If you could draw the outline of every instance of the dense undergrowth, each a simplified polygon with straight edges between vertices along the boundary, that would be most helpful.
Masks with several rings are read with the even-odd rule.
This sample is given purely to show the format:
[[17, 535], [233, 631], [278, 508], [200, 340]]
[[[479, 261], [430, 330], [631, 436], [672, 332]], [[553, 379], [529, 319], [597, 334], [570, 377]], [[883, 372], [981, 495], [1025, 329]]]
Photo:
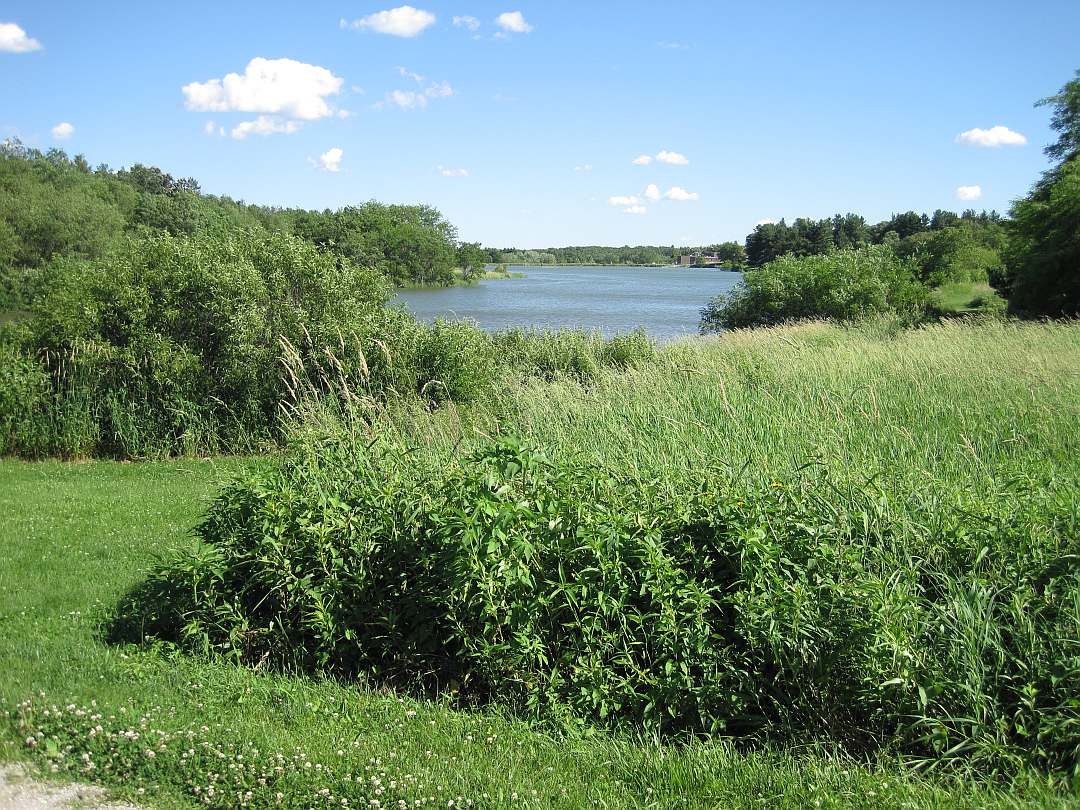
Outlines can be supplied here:
[[131, 239], [99, 261], [57, 260], [34, 274], [33, 316], [0, 324], [0, 454], [27, 457], [163, 457], [186, 454], [251, 453], [277, 444], [282, 410], [296, 405], [298, 376], [325, 393], [340, 389], [342, 380], [361, 387], [366, 398], [384, 405], [400, 402], [432, 407], [451, 400], [462, 405], [481, 404], [502, 377], [518, 376], [590, 378], [603, 367], [623, 367], [653, 357], [656, 347], [640, 332], [608, 340], [585, 332], [545, 333], [512, 331], [494, 337], [467, 323], [424, 324], [391, 303], [391, 285], [376, 268], [358, 265], [287, 234], [243, 230], [184, 236], [154, 234]]
[[620, 370], [597, 370], [586, 388], [575, 378], [504, 380], [498, 413], [457, 407], [381, 409], [356, 394], [306, 398], [282, 456], [234, 482], [212, 506], [191, 547], [175, 553], [128, 599], [113, 631], [120, 637], [155, 637], [248, 663], [345, 676], [363, 675], [472, 702], [495, 701], [531, 718], [646, 728], [663, 733], [733, 735], [791, 743], [827, 737], [855, 751], [893, 749], [928, 768], [959, 761], [985, 774], [1038, 769], [1062, 783], [1077, 779], [1080, 748], [1080, 503], [1078, 499], [1080, 330], [1073, 324], [966, 323], [904, 331], [881, 321], [851, 329], [821, 324], [729, 335], [720, 341], [676, 344], [652, 360]]

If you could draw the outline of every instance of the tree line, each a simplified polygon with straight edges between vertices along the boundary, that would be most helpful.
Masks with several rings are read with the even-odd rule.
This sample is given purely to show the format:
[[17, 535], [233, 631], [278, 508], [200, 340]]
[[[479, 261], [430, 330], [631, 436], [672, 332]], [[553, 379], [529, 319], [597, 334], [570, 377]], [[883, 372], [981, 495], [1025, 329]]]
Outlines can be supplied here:
[[34, 272], [60, 257], [96, 261], [104, 258], [127, 237], [156, 233], [182, 236], [249, 229], [295, 235], [321, 248], [380, 271], [394, 284], [449, 284], [481, 275], [485, 259], [479, 245], [459, 241], [456, 229], [436, 209], [425, 205], [389, 205], [373, 201], [336, 210], [313, 211], [247, 204], [227, 197], [204, 194], [195, 178], [176, 178], [156, 167], [139, 164], [115, 170], [102, 163], [93, 169], [82, 154], [71, 157], [58, 148], [42, 152], [11, 139], [0, 145], [0, 296], [15, 304], [31, 296]]

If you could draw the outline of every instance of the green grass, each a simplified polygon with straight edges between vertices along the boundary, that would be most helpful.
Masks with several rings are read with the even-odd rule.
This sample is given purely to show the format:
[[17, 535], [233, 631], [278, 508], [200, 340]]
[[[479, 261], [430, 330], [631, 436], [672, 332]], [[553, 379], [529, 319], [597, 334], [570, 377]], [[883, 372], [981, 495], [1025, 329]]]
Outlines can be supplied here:
[[[464, 712], [363, 686], [242, 668], [158, 649], [104, 645], [100, 628], [126, 590], [142, 581], [156, 553], [184, 542], [212, 494], [247, 462], [190, 460], [168, 463], [0, 463], [0, 513], [5, 517], [0, 556], [0, 699], [14, 721], [0, 737], [0, 756], [57, 765], [61, 775], [97, 780], [163, 805], [195, 805], [218, 773], [212, 807], [243, 806], [245, 790], [253, 790], [252, 806], [272, 805], [279, 790], [287, 807], [331, 806], [320, 789], [359, 807], [381, 784], [383, 807], [425, 796], [444, 808], [451, 799], [484, 807], [1051, 807], [1080, 806], [1077, 796], [1045, 787], [1045, 777], [1028, 770], [1010, 781], [912, 772], [887, 752], [863, 763], [847, 758], [826, 743], [739, 752], [724, 740], [677, 746], [632, 737], [535, 727], [496, 711]], [[587, 388], [569, 380], [508, 386], [497, 414], [468, 414], [453, 409], [395, 414], [392, 429], [423, 443], [434, 456], [461, 452], [500, 421], [544, 442], [549, 451], [679, 478], [708, 463], [724, 463], [733, 477], [764, 486], [812, 461], [853, 482], [876, 476], [889, 481], [890, 491], [955, 509], [966, 494], [993, 500], [1005, 480], [1027, 475], [1034, 498], [1076, 492], [1080, 440], [1080, 326], [992, 324], [954, 324], [898, 333], [884, 325], [847, 329], [822, 324], [747, 333], [675, 346], [654, 366], [600, 374]], [[143, 743], [114, 736], [130, 728], [160, 746], [151, 760]], [[16, 705], [31, 700], [20, 712], [33, 728], [15, 726]], [[31, 751], [24, 738], [35, 729], [44, 735]], [[282, 775], [273, 773], [277, 753], [285, 758]], [[81, 753], [96, 765], [88, 772]]]
[[29, 319], [33, 315], [29, 311], [21, 309], [8, 309], [0, 308], [0, 326], [11, 323], [12, 324]]
[[952, 282], [937, 288], [931, 294], [931, 301], [939, 311], [946, 313], [969, 313], [987, 311], [995, 311], [995, 304], [1003, 305], [1003, 300], [987, 282]]

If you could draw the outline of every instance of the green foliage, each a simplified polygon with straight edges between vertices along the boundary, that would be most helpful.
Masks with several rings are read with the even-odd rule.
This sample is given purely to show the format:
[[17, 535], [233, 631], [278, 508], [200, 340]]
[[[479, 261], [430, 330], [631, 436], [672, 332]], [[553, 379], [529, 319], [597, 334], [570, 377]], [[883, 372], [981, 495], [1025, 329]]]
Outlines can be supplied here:
[[[433, 208], [426, 206], [385, 205], [377, 202], [370, 202], [358, 207], [347, 207], [335, 212], [298, 211], [292, 213], [293, 232], [305, 239], [358, 263], [376, 267], [398, 286], [412, 283], [425, 285], [450, 284], [454, 281], [453, 271], [461, 259], [475, 263], [474, 251], [468, 246], [459, 249], [456, 240], [456, 230]], [[475, 265], [460, 265], [467, 270]]]
[[1037, 106], [1049, 106], [1053, 108], [1051, 127], [1059, 133], [1058, 141], [1046, 147], [1045, 151], [1048, 156], [1062, 164], [1067, 162], [1080, 155], [1080, 69], [1077, 69], [1075, 78], [1068, 82], [1054, 95], [1039, 101]]
[[784, 256], [761, 267], [748, 270], [739, 285], [731, 292], [714, 300], [702, 310], [701, 332], [777, 324], [785, 321], [814, 318], [849, 320], [889, 313], [909, 317], [919, 316], [925, 304], [926, 290], [915, 278], [913, 265], [898, 258], [889, 246], [869, 246], [858, 250], [837, 251], [827, 255]]
[[1008, 297], [1010, 311], [1019, 315], [1034, 317], [1075, 317], [1080, 315], [1080, 167], [1080, 70], [1076, 76], [1055, 95], [1038, 102], [1053, 107], [1051, 127], [1059, 133], [1058, 141], [1045, 148], [1047, 155], [1058, 162], [1036, 183], [1028, 197], [1015, 201], [1011, 210], [1009, 260], [1010, 272], [993, 281]]
[[634, 723], [660, 730], [803, 738], [821, 732], [821, 717], [834, 737], [860, 746], [890, 738], [927, 762], [964, 756], [988, 770], [1018, 771], [1031, 764], [1070, 779], [1077, 771], [1080, 665], [1067, 641], [1080, 634], [1080, 576], [1070, 535], [1080, 520], [1075, 503], [1032, 500], [1030, 482], [1018, 480], [987, 505], [968, 499], [946, 514], [933, 499], [903, 505], [888, 490], [868, 483], [855, 490], [827, 477], [804, 476], [757, 491], [730, 488], [715, 471], [677, 488], [547, 456], [505, 439], [438, 473], [403, 448], [380, 451], [370, 458], [331, 442], [228, 489], [212, 508], [193, 549], [163, 564], [136, 602], [139, 629], [241, 660], [346, 675], [366, 674], [429, 688], [450, 684], [467, 700], [496, 699], [534, 718], [570, 717], [601, 724]]
[[101, 783], [135, 806], [187, 807], [200, 804], [220, 808], [271, 806], [300, 810], [347, 799], [350, 807], [397, 805], [399, 799], [424, 808], [455, 806], [577, 808], [601, 805], [609, 809], [751, 807], [767, 796], [771, 808], [798, 808], [838, 802], [891, 810], [1066, 808], [1076, 805], [1067, 792], [1055, 791], [1038, 772], [1025, 772], [1018, 780], [930, 776], [903, 767], [893, 756], [853, 759], [821, 744], [808, 748], [738, 747], [721, 740], [666, 745], [653, 740], [534, 727], [497, 711], [457, 711], [445, 703], [413, 699], [368, 685], [269, 673], [155, 646], [110, 646], [100, 638], [100, 606], [114, 603], [129, 585], [142, 579], [156, 551], [184, 544], [203, 504], [246, 463], [231, 459], [125, 463], [0, 462], [0, 512], [8, 517], [0, 563], [0, 581], [17, 584], [0, 590], [0, 758], [24, 763], [48, 778]]
[[961, 224], [947, 226], [936, 230], [920, 232], [900, 241], [897, 246], [899, 256], [912, 258], [919, 266], [919, 278], [933, 289], [951, 283], [973, 283], [1001, 279], [1006, 273], [1002, 255], [1006, 245], [1003, 226], [993, 223], [980, 226], [969, 220], [957, 220]]
[[[241, 231], [228, 234], [179, 238], [157, 233], [124, 242], [106, 258], [94, 261], [57, 260], [36, 277], [36, 313], [22, 342], [24, 355], [38, 357], [33, 386], [39, 391], [42, 373], [50, 380], [49, 392], [31, 415], [8, 400], [6, 418], [22, 425], [31, 417], [41, 435], [67, 435], [72, 412], [91, 425], [72, 446], [55, 440], [30, 443], [13, 437], [26, 434], [26, 427], [15, 431], [7, 450], [27, 454], [140, 456], [250, 447], [273, 436], [280, 406], [289, 400], [290, 386], [281, 364], [282, 342], [302, 348], [301, 373], [319, 378], [327, 349], [333, 348], [342, 375], [361, 374], [364, 355], [394, 340], [386, 331], [394, 319], [384, 307], [390, 291], [379, 273], [358, 268], [294, 237], [262, 231]], [[395, 384], [393, 372], [383, 367], [375, 378], [367, 367], [369, 388], [379, 392]]]
[[1012, 275], [1006, 283], [1011, 311], [1030, 316], [1073, 317], [1080, 315], [1080, 156], [1072, 158], [1050, 172], [1044, 180], [1028, 197], [1016, 202], [1012, 209], [1010, 264]]
[[453, 322], [439, 319], [422, 333], [417, 352], [417, 385], [420, 396], [435, 404], [451, 401], [469, 403], [481, 399], [494, 385], [497, 368], [491, 338], [481, 330], [466, 322]]
[[572, 246], [566, 247], [547, 248], [540, 250], [525, 250], [514, 248], [490, 249], [486, 252], [488, 260], [494, 263], [529, 265], [550, 265], [559, 264], [588, 266], [593, 265], [609, 266], [630, 265], [664, 265], [677, 263], [680, 253], [694, 252], [691, 248], [677, 249], [673, 246]]
[[[789, 226], [785, 221], [760, 223], [746, 239], [747, 264], [756, 268], [784, 255], [821, 255], [836, 249], [860, 248], [868, 244], [887, 244], [895, 246], [906, 256], [927, 245], [939, 231], [962, 226], [970, 241], [1001, 252], [1004, 239], [999, 216], [994, 212], [977, 213], [971, 209], [960, 215], [937, 209], [931, 217], [911, 211], [894, 215], [888, 220], [869, 226], [861, 216], [851, 213], [817, 221], [806, 218], [797, 219]], [[949, 239], [936, 248], [938, 254], [949, 252]], [[965, 271], [972, 260], [968, 258], [957, 271]]]

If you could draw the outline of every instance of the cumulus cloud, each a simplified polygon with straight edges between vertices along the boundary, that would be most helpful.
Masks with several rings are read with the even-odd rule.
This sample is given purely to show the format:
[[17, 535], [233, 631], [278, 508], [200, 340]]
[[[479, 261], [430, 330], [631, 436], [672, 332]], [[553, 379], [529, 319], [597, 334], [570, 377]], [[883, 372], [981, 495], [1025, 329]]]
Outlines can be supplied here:
[[412, 79], [419, 84], [423, 83], [425, 77], [400, 66], [397, 69], [398, 73], [403, 77]]
[[469, 171], [464, 168], [451, 168], [439, 165], [438, 169], [441, 175], [445, 177], [469, 177]]
[[520, 11], [513, 11], [499, 14], [495, 21], [496, 25], [504, 31], [511, 33], [528, 33], [533, 30], [533, 26], [527, 23], [523, 15]]
[[316, 159], [308, 161], [316, 168], [320, 170], [335, 173], [340, 171], [343, 154], [343, 150], [339, 147], [332, 147], [322, 154]]
[[342, 19], [342, 26], [357, 29], [368, 29], [379, 33], [406, 38], [416, 37], [429, 27], [435, 24], [436, 16], [429, 12], [406, 5], [392, 9], [380, 11], [359, 19], [348, 22]]
[[302, 126], [299, 122], [285, 119], [275, 116], [260, 115], [254, 120], [242, 122], [231, 129], [231, 137], [237, 140], [243, 140], [253, 134], [264, 136], [274, 134], [292, 134], [298, 131]]
[[269, 59], [258, 57], [251, 60], [246, 67], [244, 74], [229, 73], [224, 78], [186, 84], [182, 89], [188, 110], [210, 112], [227, 112], [231, 111], [280, 115], [289, 118], [304, 120], [315, 120], [331, 116], [335, 111], [325, 98], [340, 93], [343, 80], [325, 68], [289, 59]]
[[574, 172], [591, 172], [594, 167], [590, 164], [583, 164], [574, 167]]
[[20, 26], [14, 23], [0, 23], [0, 52], [21, 53], [35, 51], [42, 48], [41, 42], [28, 36]]
[[480, 20], [470, 15], [462, 15], [452, 17], [452, 22], [455, 27], [463, 27], [470, 31], [474, 31], [478, 30], [481, 24]]
[[665, 199], [673, 201], [699, 201], [699, 194], [696, 192], [690, 192], [680, 187], [676, 186], [664, 194]]
[[671, 165], [678, 165], [683, 166], [688, 165], [689, 161], [683, 154], [666, 150], [661, 150], [656, 156], [657, 161]]
[[632, 161], [633, 165], [648, 165], [652, 162], [653, 158], [651, 156], [644, 154], [640, 155]]
[[978, 185], [971, 185], [969, 186], [961, 186], [957, 188], [955, 194], [958, 199], [964, 201], [971, 201], [978, 200], [982, 195], [982, 188]]
[[974, 146], [994, 148], [1002, 146], [1021, 146], [1027, 144], [1027, 137], [1002, 125], [997, 125], [985, 130], [977, 127], [960, 133], [956, 138], [956, 142]]
[[645, 198], [653, 202], [658, 201], [663, 197], [660, 190], [656, 184], [649, 184], [644, 191]]
[[635, 215], [643, 215], [647, 213], [647, 208], [641, 205], [633, 205], [623, 209], [623, 213]]
[[208, 136], [212, 136], [216, 134], [217, 128], [216, 124], [213, 120], [209, 120], [204, 124], [203, 129], [204, 133]]
[[66, 122], [61, 122], [54, 126], [51, 130], [52, 137], [57, 140], [64, 140], [69, 138], [74, 134], [75, 130], [74, 126], [70, 123]]
[[608, 198], [609, 205], [616, 206], [637, 206], [641, 204], [641, 199], [635, 195], [622, 196], [616, 195]]

